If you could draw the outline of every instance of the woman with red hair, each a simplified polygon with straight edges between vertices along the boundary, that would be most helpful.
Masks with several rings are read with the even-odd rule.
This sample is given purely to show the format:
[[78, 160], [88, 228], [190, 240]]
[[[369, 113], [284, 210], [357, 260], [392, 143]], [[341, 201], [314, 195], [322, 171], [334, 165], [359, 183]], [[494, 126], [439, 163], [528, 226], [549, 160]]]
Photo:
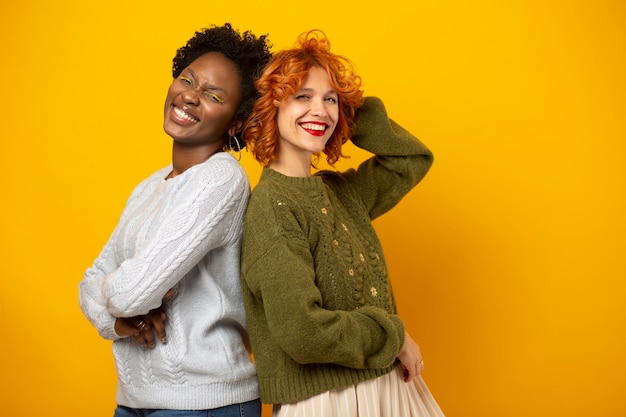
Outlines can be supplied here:
[[[244, 135], [255, 157], [264, 167], [259, 183], [252, 192], [245, 218], [241, 263], [244, 301], [263, 403], [274, 403], [274, 416], [443, 416], [441, 411], [420, 376], [423, 366], [420, 348], [407, 333], [397, 310], [382, 249], [371, 221], [394, 207], [427, 173], [433, 161], [432, 153], [415, 137], [388, 118], [382, 102], [374, 97], [363, 98], [360, 79], [349, 60], [330, 52], [330, 44], [323, 32], [315, 30], [301, 35], [295, 47], [275, 54], [256, 84], [261, 96], [246, 124]], [[357, 167], [342, 173], [331, 170], [311, 172], [322, 152], [331, 166], [342, 156], [342, 145], [348, 140], [375, 155]]]

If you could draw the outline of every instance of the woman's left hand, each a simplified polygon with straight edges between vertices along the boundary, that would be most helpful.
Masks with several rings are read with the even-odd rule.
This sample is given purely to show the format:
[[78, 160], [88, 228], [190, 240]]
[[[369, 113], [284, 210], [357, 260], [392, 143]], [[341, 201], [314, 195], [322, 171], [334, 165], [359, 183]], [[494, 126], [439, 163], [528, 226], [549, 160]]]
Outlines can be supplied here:
[[118, 335], [124, 337], [131, 337], [139, 344], [151, 349], [156, 346], [155, 337], [155, 331], [157, 336], [162, 343], [166, 343], [167, 340], [164, 323], [166, 315], [160, 307], [151, 311], [146, 315], [138, 316], [127, 318], [117, 318], [115, 325], [115, 330]]
[[398, 355], [398, 358], [404, 368], [404, 382], [410, 382], [422, 372], [424, 364], [420, 348], [418, 344], [411, 338], [409, 334], [405, 330], [405, 341], [403, 347]]

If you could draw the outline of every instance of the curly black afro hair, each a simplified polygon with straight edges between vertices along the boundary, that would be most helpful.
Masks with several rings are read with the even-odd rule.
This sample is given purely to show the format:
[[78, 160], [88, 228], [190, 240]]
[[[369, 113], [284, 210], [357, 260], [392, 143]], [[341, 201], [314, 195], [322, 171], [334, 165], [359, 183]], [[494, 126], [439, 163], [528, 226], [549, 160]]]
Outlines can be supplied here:
[[258, 93], [254, 84], [271, 57], [270, 49], [272, 45], [268, 42], [267, 35], [256, 36], [249, 31], [241, 33], [233, 28], [230, 23], [226, 23], [222, 26], [211, 25], [211, 27], [196, 31], [194, 36], [188, 40], [186, 45], [178, 49], [176, 55], [173, 59], [172, 75], [176, 79], [183, 70], [199, 57], [210, 52], [219, 52], [232, 61], [238, 67], [241, 84], [242, 101], [236, 114], [243, 122], [247, 119], [258, 97]]

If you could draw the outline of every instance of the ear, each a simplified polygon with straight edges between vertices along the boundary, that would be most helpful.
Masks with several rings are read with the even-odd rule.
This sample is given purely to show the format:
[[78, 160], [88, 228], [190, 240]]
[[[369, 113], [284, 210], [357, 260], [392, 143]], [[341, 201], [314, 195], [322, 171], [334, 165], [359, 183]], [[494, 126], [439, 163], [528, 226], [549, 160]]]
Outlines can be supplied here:
[[275, 107], [279, 107], [280, 106], [280, 102], [278, 100], [274, 100], [273, 103]]
[[243, 121], [239, 119], [238, 119], [233, 122], [233, 123], [229, 129], [228, 132], [229, 137], [235, 136], [236, 135], [241, 132], [243, 125]]

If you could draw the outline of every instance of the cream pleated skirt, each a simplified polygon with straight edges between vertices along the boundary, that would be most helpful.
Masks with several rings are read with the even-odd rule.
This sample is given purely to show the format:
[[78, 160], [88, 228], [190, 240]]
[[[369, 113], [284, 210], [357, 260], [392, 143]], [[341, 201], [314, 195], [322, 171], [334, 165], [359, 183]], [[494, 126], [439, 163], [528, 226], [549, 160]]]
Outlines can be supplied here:
[[404, 382], [402, 366], [397, 366], [395, 370], [378, 378], [347, 387], [322, 393], [295, 403], [275, 405], [273, 409], [273, 417], [444, 417], [443, 413], [431, 394], [420, 375], [409, 383]]

